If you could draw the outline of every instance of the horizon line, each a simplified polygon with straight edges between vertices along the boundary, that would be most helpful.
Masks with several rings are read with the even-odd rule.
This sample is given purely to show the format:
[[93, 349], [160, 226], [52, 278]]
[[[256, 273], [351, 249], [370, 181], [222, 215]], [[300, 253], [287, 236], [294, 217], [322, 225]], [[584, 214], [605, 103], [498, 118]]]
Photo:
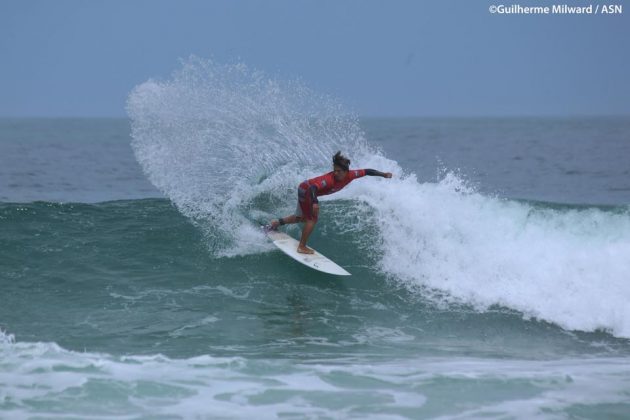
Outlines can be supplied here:
[[[446, 119], [451, 118], [456, 119], [495, 118], [499, 119], [504, 118], [582, 118], [605, 117], [630, 117], [630, 113], [625, 114], [621, 113], [611, 114], [596, 113], [590, 114], [577, 114], [482, 114], [468, 115], [456, 114], [450, 115], [446, 114], [402, 115], [346, 114], [350, 117], [356, 117], [360, 119], [412, 119], [416, 118], [420, 119], [425, 118]], [[65, 119], [125, 119], [129, 120], [130, 116], [110, 115], [0, 115], [0, 119], [4, 120], [15, 119], [13, 120], [25, 119], [56, 119], [60, 120]]]

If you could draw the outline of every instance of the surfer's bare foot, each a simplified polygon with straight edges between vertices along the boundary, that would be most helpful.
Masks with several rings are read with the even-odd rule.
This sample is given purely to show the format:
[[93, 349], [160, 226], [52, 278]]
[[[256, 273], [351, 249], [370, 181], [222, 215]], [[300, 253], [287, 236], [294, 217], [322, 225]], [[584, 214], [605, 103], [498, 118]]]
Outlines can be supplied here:
[[297, 251], [298, 253], [307, 254], [314, 254], [314, 250], [309, 248], [305, 246], [298, 246]]
[[269, 230], [277, 230], [279, 225], [280, 225], [279, 220], [272, 220], [269, 224], [268, 226]]

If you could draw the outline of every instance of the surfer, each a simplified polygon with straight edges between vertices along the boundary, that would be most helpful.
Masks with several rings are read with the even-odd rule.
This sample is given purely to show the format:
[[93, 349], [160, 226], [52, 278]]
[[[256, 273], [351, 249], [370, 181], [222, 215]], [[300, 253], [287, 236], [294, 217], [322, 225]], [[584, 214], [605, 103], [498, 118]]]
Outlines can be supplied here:
[[298, 187], [298, 201], [295, 214], [282, 218], [272, 220], [268, 226], [270, 229], [274, 230], [283, 225], [304, 222], [304, 226], [298, 247], [297, 252], [305, 254], [311, 254], [315, 252], [306, 246], [309, 237], [313, 230], [318, 218], [319, 209], [318, 196], [331, 194], [340, 190], [355, 179], [365, 176], [380, 176], [386, 178], [391, 178], [393, 174], [389, 172], [385, 173], [372, 169], [350, 169], [350, 160], [344, 157], [339, 150], [333, 157], [333, 171], [327, 173], [323, 175], [302, 182]]

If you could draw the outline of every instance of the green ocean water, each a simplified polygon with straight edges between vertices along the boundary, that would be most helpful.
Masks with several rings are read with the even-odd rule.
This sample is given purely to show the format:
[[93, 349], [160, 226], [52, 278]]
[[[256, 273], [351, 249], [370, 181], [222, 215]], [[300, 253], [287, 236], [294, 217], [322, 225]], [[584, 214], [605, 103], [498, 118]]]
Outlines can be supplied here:
[[[312, 240], [354, 274], [346, 280], [316, 273], [273, 251], [239, 257], [210, 258], [203, 235], [165, 199], [144, 199], [91, 204], [7, 203], [0, 205], [3, 304], [0, 315], [3, 330], [14, 333], [13, 339], [4, 333], [2, 347], [2, 409], [7, 416], [42, 415], [86, 416], [103, 415], [186, 417], [203, 413], [211, 417], [259, 415], [263, 417], [286, 416], [400, 416], [405, 417], [522, 415], [523, 404], [543, 410], [530, 412], [545, 417], [575, 415], [587, 418], [623, 416], [630, 408], [627, 399], [629, 341], [604, 332], [570, 332], [544, 320], [524, 319], [523, 314], [497, 304], [482, 312], [462, 303], [445, 303], [431, 293], [413, 293], [374, 269], [374, 256], [355, 247], [358, 238], [369, 236], [371, 227], [348, 234], [320, 230]], [[352, 204], [343, 202], [330, 203], [333, 211]]]
[[[534, 358], [601, 354], [625, 354], [630, 348], [627, 342], [604, 333], [567, 333], [550, 323], [524, 319], [521, 313], [497, 305], [481, 313], [464, 304], [445, 305], [401, 288], [376, 269], [373, 256], [356, 246], [356, 237], [369, 237], [371, 228], [348, 235], [317, 231], [311, 245], [324, 249], [354, 275], [347, 279], [324, 275], [301, 266], [270, 247], [265, 253], [229, 258], [210, 258], [202, 235], [165, 199], [147, 199], [89, 204], [57, 204], [41, 202], [1, 205], [1, 214], [4, 293], [12, 298], [3, 303], [3, 324], [18, 332], [21, 340], [55, 342], [66, 349], [123, 354], [162, 354], [179, 359], [209, 353], [218, 356], [243, 355], [255, 357], [350, 356], [357, 354], [388, 358], [398, 355], [519, 357]], [[373, 347], [371, 338], [384, 341]], [[340, 208], [348, 204], [340, 202], [330, 206]], [[322, 223], [332, 223], [325, 216]]]

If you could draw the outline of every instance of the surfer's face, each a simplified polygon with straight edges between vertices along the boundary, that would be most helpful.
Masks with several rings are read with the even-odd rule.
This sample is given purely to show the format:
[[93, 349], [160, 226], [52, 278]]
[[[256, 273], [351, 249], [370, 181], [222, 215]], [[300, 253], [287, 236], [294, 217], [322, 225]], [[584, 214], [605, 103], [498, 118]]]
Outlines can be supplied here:
[[348, 171], [347, 171], [342, 168], [338, 166], [334, 165], [333, 168], [334, 178], [338, 181], [342, 181], [344, 180], [346, 176]]

